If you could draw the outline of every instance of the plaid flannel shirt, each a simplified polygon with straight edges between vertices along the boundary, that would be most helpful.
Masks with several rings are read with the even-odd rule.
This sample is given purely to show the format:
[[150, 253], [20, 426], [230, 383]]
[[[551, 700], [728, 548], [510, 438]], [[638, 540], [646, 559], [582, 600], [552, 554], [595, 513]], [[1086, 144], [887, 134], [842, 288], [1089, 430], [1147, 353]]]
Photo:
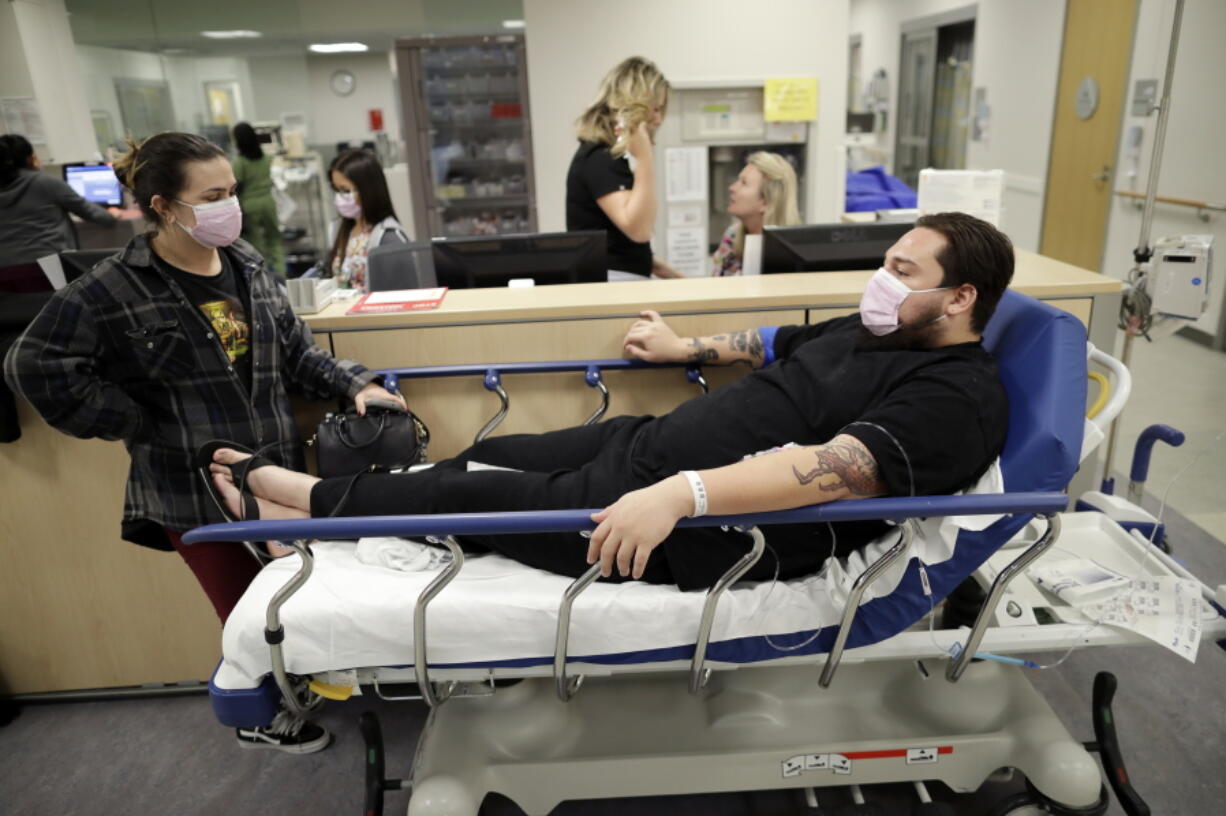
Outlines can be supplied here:
[[131, 457], [124, 512], [124, 538], [161, 549], [171, 548], [160, 530], [150, 530], [149, 522], [177, 531], [224, 520], [206, 493], [194, 466], [194, 451], [207, 440], [225, 438], [254, 448], [282, 441], [266, 455], [290, 468], [303, 469], [301, 446], [285, 389], [295, 384], [315, 399], [355, 395], [376, 376], [354, 361], [338, 360], [314, 344], [310, 330], [292, 311], [287, 296], [252, 246], [241, 240], [222, 250], [246, 282], [250, 299], [252, 388], [242, 382], [208, 322], [155, 257], [145, 236], [137, 236], [120, 252], [56, 293], [11, 349], [3, 363], [9, 386], [26, 398], [50, 425], [72, 436], [124, 441]]

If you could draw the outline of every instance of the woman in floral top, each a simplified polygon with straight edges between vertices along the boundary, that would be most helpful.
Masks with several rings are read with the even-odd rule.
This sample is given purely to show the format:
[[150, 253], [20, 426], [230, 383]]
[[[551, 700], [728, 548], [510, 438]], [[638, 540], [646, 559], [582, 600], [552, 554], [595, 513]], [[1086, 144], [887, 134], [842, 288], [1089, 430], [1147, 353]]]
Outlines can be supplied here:
[[[746, 256], [746, 237], [751, 236], [750, 240], [760, 242], [764, 225], [790, 226], [800, 223], [797, 202], [797, 182], [795, 172], [786, 158], [774, 153], [759, 151], [750, 155], [745, 166], [729, 189], [729, 200], [727, 211], [735, 219], [724, 233], [719, 246], [713, 256], [713, 276], [741, 275], [743, 261]], [[756, 274], [758, 270], [752, 269], [750, 274]]]
[[362, 148], [341, 153], [330, 165], [330, 178], [335, 194], [334, 202], [340, 218], [340, 225], [325, 267], [341, 288], [367, 289], [367, 258], [369, 249], [386, 244], [407, 242], [408, 237], [397, 220], [381, 165], [373, 153]]

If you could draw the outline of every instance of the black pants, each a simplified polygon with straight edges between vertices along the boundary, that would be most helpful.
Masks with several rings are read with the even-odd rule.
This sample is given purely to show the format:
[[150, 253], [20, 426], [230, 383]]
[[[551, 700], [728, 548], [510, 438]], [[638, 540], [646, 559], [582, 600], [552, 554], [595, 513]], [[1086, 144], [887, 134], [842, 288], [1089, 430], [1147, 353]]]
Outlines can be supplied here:
[[[524, 434], [489, 438], [430, 469], [412, 474], [369, 474], [358, 478], [338, 514], [346, 516], [518, 511], [588, 508], [602, 509], [627, 492], [649, 485], [654, 479], [635, 467], [633, 446], [638, 431], [649, 417], [618, 417], [601, 423], [542, 434]], [[751, 541], [747, 534], [715, 528], [675, 529], [651, 557], [642, 580], [654, 583], [675, 583], [682, 589], [706, 589], [746, 552]], [[467, 536], [461, 540], [466, 547], [492, 551], [534, 567], [575, 578], [586, 570], [587, 540], [576, 532]], [[348, 476], [320, 481], [311, 491], [311, 515], [330, 516], [351, 481]], [[469, 460], [523, 471], [466, 471]], [[768, 578], [775, 573], [775, 564], [765, 557], [750, 577]]]

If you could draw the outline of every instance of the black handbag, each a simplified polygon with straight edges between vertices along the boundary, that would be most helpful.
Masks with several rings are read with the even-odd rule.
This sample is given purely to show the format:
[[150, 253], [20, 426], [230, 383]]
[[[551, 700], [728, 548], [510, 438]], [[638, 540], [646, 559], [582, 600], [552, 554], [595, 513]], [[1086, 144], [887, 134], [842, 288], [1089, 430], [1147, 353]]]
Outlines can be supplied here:
[[320, 424], [312, 443], [316, 449], [318, 475], [323, 478], [353, 475], [365, 471], [382, 471], [405, 467], [425, 461], [429, 434], [427, 427], [416, 415], [401, 408], [398, 404], [384, 400], [367, 401], [365, 417], [358, 415], [354, 409], [340, 413], [328, 414]]

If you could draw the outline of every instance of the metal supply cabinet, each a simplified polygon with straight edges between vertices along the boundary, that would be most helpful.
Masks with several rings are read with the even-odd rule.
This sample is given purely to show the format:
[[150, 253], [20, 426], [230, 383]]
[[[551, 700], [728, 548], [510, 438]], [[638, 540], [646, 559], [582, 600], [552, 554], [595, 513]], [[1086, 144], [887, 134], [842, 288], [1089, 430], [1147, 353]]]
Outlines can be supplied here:
[[437, 237], [536, 232], [536, 214], [524, 38], [520, 34], [451, 38], [399, 39], [396, 44], [404, 129], [412, 186], [415, 235]]

